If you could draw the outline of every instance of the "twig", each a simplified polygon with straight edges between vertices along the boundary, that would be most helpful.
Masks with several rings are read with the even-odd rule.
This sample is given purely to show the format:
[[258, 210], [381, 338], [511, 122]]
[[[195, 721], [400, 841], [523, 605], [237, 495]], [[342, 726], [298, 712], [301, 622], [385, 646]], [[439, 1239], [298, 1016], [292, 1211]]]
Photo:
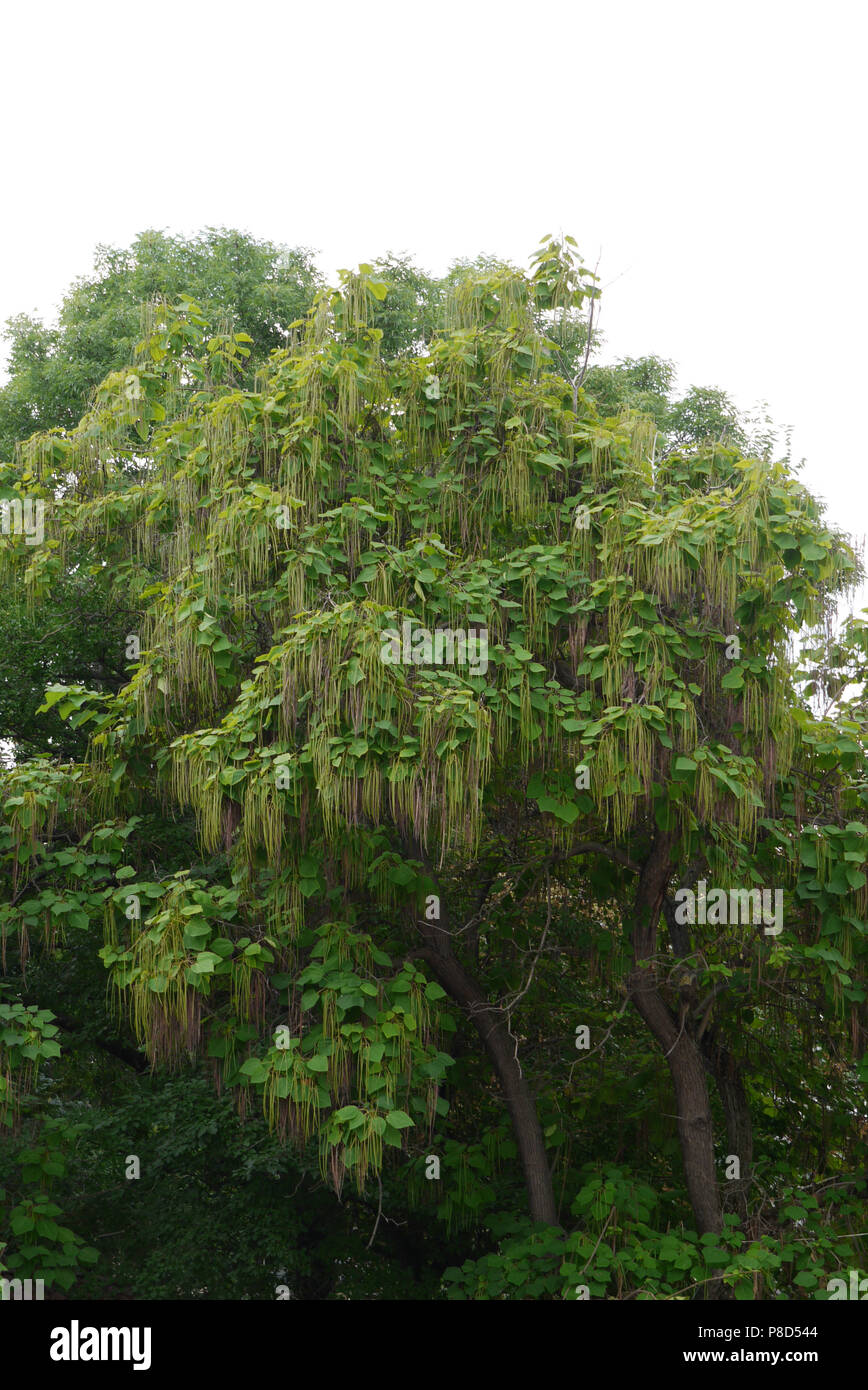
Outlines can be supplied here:
[[547, 869], [545, 874], [546, 882], [546, 890], [547, 912], [546, 920], [540, 943], [533, 960], [526, 984], [508, 1003], [504, 1001], [503, 1008], [508, 1015], [516, 1004], [529, 990], [540, 955], [544, 947], [551, 921], [552, 913], [552, 908], [550, 892], [550, 876]]
[[595, 1245], [588, 1259], [579, 1274], [579, 1278], [584, 1274], [592, 1260], [601, 1242], [610, 1221], [616, 1210], [616, 1205], [613, 1204]]
[[370, 1239], [366, 1248], [370, 1249], [374, 1241], [382, 1214], [382, 1179], [378, 1173], [378, 1183], [379, 1195], [377, 1216]]

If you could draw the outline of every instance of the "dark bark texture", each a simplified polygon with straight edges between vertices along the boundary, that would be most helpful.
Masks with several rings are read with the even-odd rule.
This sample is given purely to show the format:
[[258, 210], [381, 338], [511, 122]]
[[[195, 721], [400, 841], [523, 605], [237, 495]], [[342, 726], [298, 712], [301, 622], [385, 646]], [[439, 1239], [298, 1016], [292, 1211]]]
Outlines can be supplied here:
[[634, 1005], [664, 1053], [672, 1077], [677, 1106], [679, 1136], [687, 1189], [699, 1234], [722, 1232], [722, 1210], [715, 1169], [713, 1125], [704, 1059], [693, 1036], [689, 1006], [685, 1000], [677, 1017], [662, 996], [657, 961], [657, 929], [672, 868], [672, 838], [658, 833], [640, 873], [633, 916], [633, 965], [628, 978], [628, 989]]
[[[491, 1003], [476, 980], [454, 955], [448, 915], [441, 895], [439, 919], [419, 921], [419, 928], [425, 942], [424, 949], [413, 953], [429, 962], [439, 983], [465, 1012], [475, 1027], [493, 1065], [509, 1112], [526, 1185], [529, 1213], [533, 1221], [555, 1226], [559, 1224], [551, 1174], [535, 1100], [518, 1059], [518, 1041], [511, 1035], [509, 1014], [499, 1005]], [[430, 869], [421, 846], [415, 841], [408, 851]]]

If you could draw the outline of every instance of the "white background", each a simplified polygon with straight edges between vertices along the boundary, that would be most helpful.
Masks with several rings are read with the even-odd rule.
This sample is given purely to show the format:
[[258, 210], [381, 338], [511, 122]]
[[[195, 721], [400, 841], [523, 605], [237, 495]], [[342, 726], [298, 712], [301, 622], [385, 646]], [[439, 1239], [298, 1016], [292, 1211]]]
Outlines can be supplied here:
[[327, 273], [389, 251], [408, 251], [430, 272], [442, 272], [454, 256], [494, 253], [523, 263], [544, 232], [571, 232], [605, 286], [601, 325], [608, 341], [603, 360], [654, 352], [677, 361], [680, 383], [723, 387], [745, 408], [765, 398], [776, 421], [794, 426], [794, 456], [808, 458], [804, 479], [828, 501], [830, 520], [859, 535], [866, 529], [865, 348], [865, 106], [866, 6], [842, 0], [823, 3], [596, 0], [513, 6], [487, 0], [225, 5], [158, 0], [136, 5], [69, 0], [7, 8], [2, 20], [3, 186], [7, 196], [0, 234], [0, 319], [22, 310], [51, 316], [69, 282], [89, 269], [97, 242], [125, 245], [148, 226], [189, 233], [217, 224], [314, 250]]

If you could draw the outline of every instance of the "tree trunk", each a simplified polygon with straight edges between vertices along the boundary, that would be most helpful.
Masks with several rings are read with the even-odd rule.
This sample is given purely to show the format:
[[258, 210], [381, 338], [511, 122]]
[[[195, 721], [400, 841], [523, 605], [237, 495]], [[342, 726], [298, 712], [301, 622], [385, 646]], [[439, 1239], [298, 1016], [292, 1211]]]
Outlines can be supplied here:
[[432, 949], [425, 950], [424, 958], [430, 963], [439, 982], [453, 1000], [465, 1010], [476, 1028], [494, 1066], [510, 1115], [526, 1183], [529, 1211], [532, 1220], [554, 1226], [559, 1224], [550, 1170], [535, 1101], [519, 1064], [517, 1043], [508, 1031], [508, 1018], [499, 1007], [490, 1003], [475, 980], [468, 974], [450, 951]]
[[732, 1200], [733, 1207], [744, 1222], [748, 1214], [748, 1197], [752, 1179], [753, 1140], [751, 1114], [738, 1062], [730, 1052], [710, 1031], [702, 1042], [708, 1065], [714, 1077], [724, 1113], [727, 1136], [728, 1154], [737, 1156], [740, 1164], [739, 1178], [727, 1180], [724, 1191], [727, 1198]]
[[[524, 1175], [531, 1220], [553, 1226], [559, 1225], [551, 1174], [535, 1100], [519, 1063], [517, 1041], [510, 1035], [508, 1015], [497, 1005], [490, 1002], [477, 982], [464, 968], [453, 953], [447, 915], [441, 896], [440, 917], [437, 921], [420, 920], [419, 927], [426, 944], [425, 949], [415, 954], [430, 964], [440, 984], [471, 1019], [495, 1069], [510, 1115]], [[422, 848], [415, 840], [408, 850], [432, 872]]]
[[657, 927], [671, 870], [671, 836], [658, 835], [640, 874], [633, 919], [633, 966], [628, 977], [628, 989], [636, 1008], [663, 1051], [672, 1076], [678, 1112], [678, 1128], [687, 1189], [699, 1234], [722, 1232], [722, 1211], [715, 1170], [712, 1118], [704, 1062], [693, 1036], [687, 1003], [683, 1004], [680, 1019], [675, 1017], [660, 992], [655, 961], [657, 950]]

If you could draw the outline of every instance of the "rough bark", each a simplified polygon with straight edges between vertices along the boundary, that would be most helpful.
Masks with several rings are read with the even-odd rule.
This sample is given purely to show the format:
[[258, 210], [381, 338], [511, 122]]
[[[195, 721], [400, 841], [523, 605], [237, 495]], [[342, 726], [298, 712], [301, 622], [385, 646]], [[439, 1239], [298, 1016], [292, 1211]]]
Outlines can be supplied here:
[[726, 1180], [725, 1196], [744, 1221], [748, 1214], [748, 1197], [752, 1179], [753, 1139], [751, 1115], [739, 1065], [732, 1053], [710, 1032], [703, 1038], [703, 1048], [709, 1069], [714, 1077], [724, 1114], [727, 1134], [727, 1153], [738, 1156], [740, 1164], [740, 1178]]
[[[441, 985], [470, 1018], [493, 1064], [510, 1116], [525, 1180], [531, 1220], [553, 1226], [559, 1225], [551, 1174], [535, 1100], [518, 1060], [518, 1043], [510, 1033], [508, 1014], [499, 1006], [491, 1003], [478, 983], [463, 966], [453, 952], [447, 913], [441, 896], [440, 920], [419, 922], [419, 927], [425, 941], [425, 948], [415, 954], [429, 963]], [[420, 846], [414, 843], [412, 856], [426, 863]]]
[[722, 1232], [722, 1210], [715, 1169], [712, 1117], [704, 1061], [694, 1038], [688, 1007], [685, 1001], [677, 1018], [662, 996], [656, 963], [658, 923], [671, 870], [672, 837], [658, 834], [640, 873], [633, 918], [633, 965], [628, 978], [628, 989], [635, 1007], [663, 1051], [671, 1074], [677, 1103], [678, 1129], [687, 1189], [699, 1234]]
[[431, 965], [438, 981], [454, 1001], [464, 1009], [477, 1030], [495, 1069], [510, 1115], [525, 1179], [530, 1217], [535, 1221], [557, 1226], [559, 1223], [550, 1170], [535, 1101], [518, 1061], [516, 1040], [509, 1033], [508, 1018], [497, 1005], [492, 1005], [478, 985], [452, 954], [431, 948], [424, 951], [424, 957]]

